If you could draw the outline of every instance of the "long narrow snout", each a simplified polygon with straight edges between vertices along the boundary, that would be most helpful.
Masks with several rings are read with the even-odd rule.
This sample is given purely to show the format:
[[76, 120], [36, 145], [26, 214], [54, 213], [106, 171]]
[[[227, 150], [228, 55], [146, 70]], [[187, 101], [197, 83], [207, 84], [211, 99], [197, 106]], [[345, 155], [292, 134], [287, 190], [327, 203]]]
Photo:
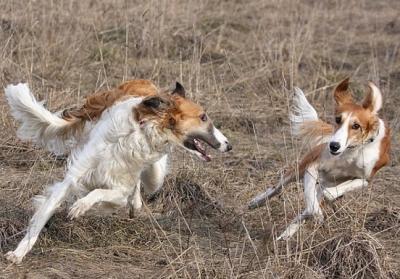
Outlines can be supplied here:
[[227, 152], [231, 150], [232, 150], [232, 146], [230, 142], [228, 140], [218, 129], [213, 126], [213, 133], [220, 146], [218, 148], [214, 148], [217, 150], [221, 152]]
[[207, 154], [202, 142], [206, 143], [208, 145], [214, 149], [220, 152], [227, 152], [232, 150], [232, 146], [228, 139], [218, 130], [215, 126], [211, 125], [210, 128], [204, 131], [196, 131], [190, 132], [185, 135], [184, 147], [197, 156], [202, 160], [207, 162], [211, 161], [211, 155]]
[[351, 118], [351, 114], [347, 116], [345, 120], [341, 122], [339, 129], [336, 130], [330, 139], [328, 143], [330, 154], [336, 156], [340, 154], [346, 150], [348, 145], [351, 141], [349, 139], [349, 127]]

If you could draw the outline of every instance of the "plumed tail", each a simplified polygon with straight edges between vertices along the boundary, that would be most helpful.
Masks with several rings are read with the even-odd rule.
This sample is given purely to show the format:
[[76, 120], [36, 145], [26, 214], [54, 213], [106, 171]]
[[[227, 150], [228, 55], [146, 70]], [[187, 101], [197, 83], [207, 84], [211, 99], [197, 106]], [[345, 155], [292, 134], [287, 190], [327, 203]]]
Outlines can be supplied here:
[[85, 122], [78, 118], [71, 118], [65, 119], [51, 112], [44, 108], [44, 101], [37, 102], [27, 85], [22, 83], [15, 85], [8, 85], [5, 89], [5, 93], [15, 119], [23, 123], [18, 130], [18, 136], [22, 139], [29, 140], [38, 145], [43, 146], [48, 150], [57, 155], [61, 155], [66, 153], [68, 149], [75, 145], [79, 142], [78, 138], [82, 133], [85, 127]]
[[303, 140], [308, 142], [311, 146], [315, 146], [328, 141], [333, 131], [333, 126], [323, 121], [318, 118], [318, 114], [308, 101], [305, 96], [303, 92], [300, 88], [296, 87], [294, 89], [294, 102], [289, 115], [291, 121], [292, 127], [292, 135]]

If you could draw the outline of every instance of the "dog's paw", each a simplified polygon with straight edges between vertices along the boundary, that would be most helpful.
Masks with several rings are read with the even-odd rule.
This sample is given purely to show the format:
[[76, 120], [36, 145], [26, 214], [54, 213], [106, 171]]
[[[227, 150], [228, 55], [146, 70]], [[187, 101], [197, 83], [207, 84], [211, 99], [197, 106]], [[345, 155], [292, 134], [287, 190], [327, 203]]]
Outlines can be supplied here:
[[136, 218], [139, 214], [141, 210], [141, 206], [140, 208], [136, 208], [131, 204], [129, 208], [129, 218], [132, 219]]
[[337, 199], [338, 197], [342, 197], [340, 196], [333, 191], [331, 191], [328, 189], [324, 189], [323, 192], [323, 196], [325, 201], [329, 203], [331, 203]]
[[300, 216], [293, 220], [293, 221], [286, 229], [276, 240], [278, 241], [287, 240], [293, 236], [300, 228], [304, 223], [304, 221], [303, 219], [302, 221]]
[[23, 257], [18, 256], [15, 252], [11, 251], [9, 251], [5, 256], [6, 260], [12, 263], [16, 263], [17, 264], [21, 263]]
[[322, 213], [323, 212], [319, 213], [313, 215], [313, 219], [315, 223], [320, 225], [324, 223], [324, 217]]
[[75, 202], [70, 209], [68, 214], [68, 218], [72, 220], [82, 216], [90, 209], [90, 205], [81, 200], [79, 200]]
[[132, 199], [129, 204], [129, 218], [132, 219], [138, 216], [142, 208], [143, 202], [142, 204], [141, 196], [139, 195], [134, 195], [132, 198]]

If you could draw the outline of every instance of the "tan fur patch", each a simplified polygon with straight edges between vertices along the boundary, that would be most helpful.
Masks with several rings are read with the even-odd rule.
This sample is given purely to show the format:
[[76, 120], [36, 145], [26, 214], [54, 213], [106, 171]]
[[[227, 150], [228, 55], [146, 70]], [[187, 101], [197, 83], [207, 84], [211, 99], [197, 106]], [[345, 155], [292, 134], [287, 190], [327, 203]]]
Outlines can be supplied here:
[[138, 97], [158, 95], [160, 93], [155, 86], [151, 82], [147, 80], [143, 80], [139, 79], [123, 83], [113, 90], [105, 92], [100, 93], [96, 93], [87, 98], [84, 105], [80, 109], [76, 110], [65, 110], [63, 113], [63, 118], [67, 120], [71, 120], [75, 118], [79, 118], [85, 121], [89, 121], [98, 119], [105, 110], [110, 107], [118, 100], [125, 96], [131, 96]]

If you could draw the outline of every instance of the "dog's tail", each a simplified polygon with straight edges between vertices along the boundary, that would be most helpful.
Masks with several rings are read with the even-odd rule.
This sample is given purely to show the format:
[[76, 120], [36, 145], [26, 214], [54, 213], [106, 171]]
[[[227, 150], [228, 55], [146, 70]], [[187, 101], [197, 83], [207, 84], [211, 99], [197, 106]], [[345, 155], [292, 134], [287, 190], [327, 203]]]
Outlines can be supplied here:
[[21, 139], [30, 140], [36, 144], [43, 146], [48, 150], [57, 155], [63, 155], [71, 146], [75, 145], [78, 140], [79, 132], [84, 131], [85, 121], [78, 118], [73, 118], [61, 117], [57, 114], [53, 114], [44, 107], [44, 101], [37, 102], [27, 84], [20, 83], [16, 85], [8, 85], [5, 89], [5, 93], [9, 104], [12, 110], [15, 119], [22, 122], [22, 126], [18, 130], [18, 135]]
[[294, 103], [291, 109], [289, 117], [291, 121], [292, 127], [291, 131], [293, 136], [300, 138], [308, 142], [311, 146], [315, 146], [328, 141], [333, 131], [333, 127], [327, 123], [318, 118], [317, 112], [315, 110], [308, 101], [305, 96], [303, 92], [300, 88], [296, 87], [294, 89], [295, 93], [294, 98]]

